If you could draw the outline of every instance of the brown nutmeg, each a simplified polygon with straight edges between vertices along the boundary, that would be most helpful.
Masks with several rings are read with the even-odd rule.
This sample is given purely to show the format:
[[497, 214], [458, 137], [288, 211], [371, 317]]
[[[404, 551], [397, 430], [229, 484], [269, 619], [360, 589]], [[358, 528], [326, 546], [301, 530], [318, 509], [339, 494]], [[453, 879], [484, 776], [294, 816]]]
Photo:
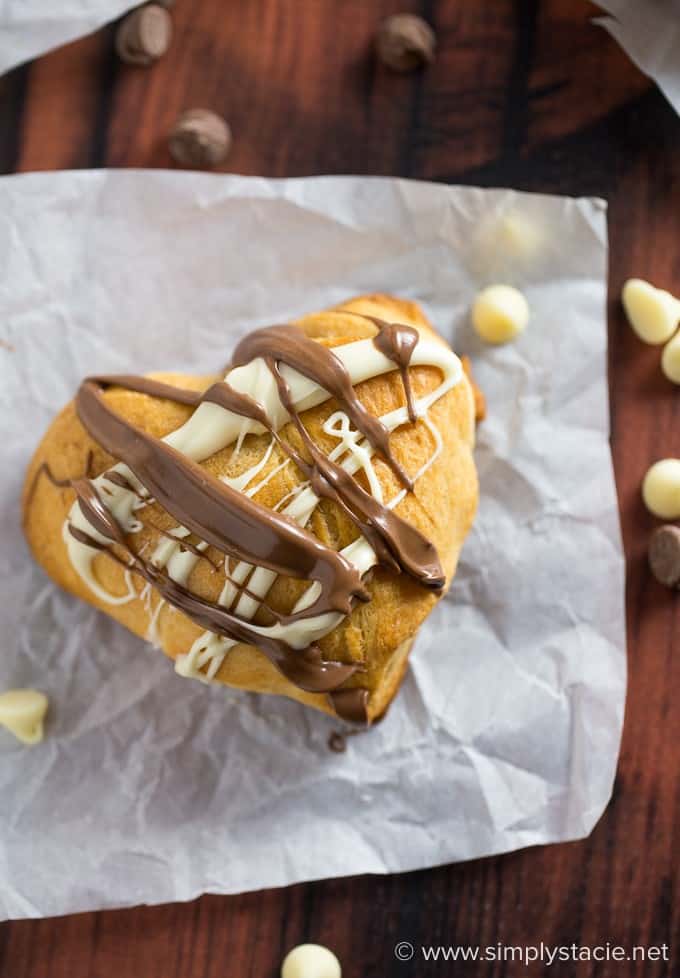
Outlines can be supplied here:
[[171, 16], [165, 6], [158, 3], [151, 3], [132, 11], [120, 24], [117, 31], [115, 43], [118, 56], [126, 63], [146, 66], [152, 64], [165, 54], [169, 47], [172, 36], [172, 21]]
[[179, 118], [169, 138], [169, 150], [174, 160], [182, 166], [201, 168], [215, 166], [224, 160], [228, 153], [232, 142], [231, 130], [226, 121], [220, 116], [210, 110], [198, 108], [186, 111]]
[[652, 535], [649, 545], [649, 563], [653, 574], [660, 583], [672, 588], [680, 588], [680, 527], [668, 524], [658, 528]]
[[434, 31], [420, 16], [404, 13], [388, 17], [382, 24], [376, 37], [376, 51], [381, 61], [392, 70], [400, 72], [409, 72], [433, 60], [436, 41]]

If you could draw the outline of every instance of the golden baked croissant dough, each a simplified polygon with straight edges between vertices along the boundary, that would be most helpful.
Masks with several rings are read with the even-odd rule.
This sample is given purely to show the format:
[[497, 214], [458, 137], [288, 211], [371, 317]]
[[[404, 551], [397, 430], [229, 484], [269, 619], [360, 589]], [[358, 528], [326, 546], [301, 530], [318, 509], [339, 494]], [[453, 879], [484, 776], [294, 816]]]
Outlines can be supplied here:
[[301, 319], [294, 324], [255, 331], [237, 346], [230, 373], [209, 378], [160, 373], [149, 378], [90, 378], [50, 426], [29, 466], [24, 493], [24, 530], [35, 559], [58, 584], [161, 647], [182, 675], [253, 691], [281, 694], [348, 719], [370, 722], [381, 716], [398, 690], [417, 629], [450, 583], [477, 505], [477, 479], [472, 455], [476, 399], [460, 362], [430, 326], [417, 304], [374, 294]]

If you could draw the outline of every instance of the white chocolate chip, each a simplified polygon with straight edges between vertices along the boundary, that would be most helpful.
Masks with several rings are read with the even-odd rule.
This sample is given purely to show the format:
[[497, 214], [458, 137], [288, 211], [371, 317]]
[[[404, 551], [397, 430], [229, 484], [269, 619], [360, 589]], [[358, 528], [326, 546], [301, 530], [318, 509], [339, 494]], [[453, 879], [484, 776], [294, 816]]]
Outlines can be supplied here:
[[511, 213], [502, 218], [499, 225], [499, 241], [510, 255], [521, 257], [532, 257], [538, 252], [541, 242], [541, 235], [537, 225], [520, 214]]
[[286, 956], [281, 967], [281, 978], [341, 978], [341, 968], [337, 957], [328, 949], [322, 945], [312, 944], [303, 944], [293, 948]]
[[643, 499], [648, 509], [655, 515], [663, 519], [670, 520], [680, 519], [680, 459], [672, 458], [667, 458], [656, 463], [649, 469], [643, 481], [642, 490]]
[[658, 289], [645, 281], [633, 278], [625, 283], [622, 293], [622, 301], [631, 326], [641, 340], [649, 344], [655, 345], [667, 342], [676, 330], [680, 321], [680, 301], [666, 291]]
[[48, 700], [44, 693], [31, 689], [16, 689], [0, 694], [0, 724], [8, 730], [23, 743], [31, 745], [38, 743], [43, 740], [43, 721], [48, 708]]
[[525, 296], [518, 290], [511, 286], [499, 284], [487, 287], [478, 294], [472, 307], [472, 319], [475, 330], [485, 342], [496, 344], [506, 343], [520, 334], [527, 326], [529, 319], [529, 307]]
[[673, 383], [680, 385], [680, 331], [666, 345], [663, 352], [661, 362], [662, 370], [665, 376]]

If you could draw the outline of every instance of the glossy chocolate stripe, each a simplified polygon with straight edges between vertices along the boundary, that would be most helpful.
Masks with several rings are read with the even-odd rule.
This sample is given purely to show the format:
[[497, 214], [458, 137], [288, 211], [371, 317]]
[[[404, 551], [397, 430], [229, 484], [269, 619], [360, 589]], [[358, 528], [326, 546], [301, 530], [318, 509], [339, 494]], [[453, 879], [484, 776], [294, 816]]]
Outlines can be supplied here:
[[103, 502], [92, 482], [87, 479], [81, 478], [72, 480], [70, 484], [77, 496], [80, 509], [88, 523], [99, 533], [113, 542], [116, 542], [127, 548], [125, 537], [119, 525], [112, 514]]
[[104, 477], [109, 482], [137, 495], [139, 495], [135, 487], [130, 480], [126, 478], [123, 474], [113, 469], [104, 473]]
[[319, 450], [295, 410], [288, 386], [276, 364], [269, 364], [277, 382], [280, 399], [291, 417], [312, 459], [311, 467], [287, 446], [282, 445], [310, 479], [315, 492], [340, 504], [371, 544], [381, 563], [403, 571], [429, 589], [441, 591], [446, 581], [435, 546], [418, 530], [382, 504], [363, 488], [349, 473]]
[[118, 386], [126, 390], [143, 394], [158, 398], [162, 398], [194, 407], [200, 403], [202, 396], [202, 392], [178, 387], [144, 376], [122, 374], [120, 375], [108, 375], [94, 376], [88, 379], [99, 386], [104, 387]]
[[313, 645], [304, 650], [294, 651], [283, 641], [264, 636], [249, 626], [246, 621], [219, 605], [198, 596], [170, 578], [165, 572], [143, 561], [145, 576], [166, 601], [183, 612], [196, 623], [211, 631], [233, 640], [259, 648], [285, 676], [302, 689], [312, 692], [329, 692], [339, 686], [357, 671], [358, 666], [324, 659], [318, 647]]
[[376, 318], [370, 317], [378, 328], [378, 332], [373, 339], [374, 346], [397, 366], [400, 372], [405, 393], [409, 419], [414, 423], [417, 419], [410, 376], [408, 368], [419, 337], [418, 331], [412, 327], [397, 323], [388, 323]]
[[213, 384], [204, 394], [202, 401], [216, 404], [229, 411], [258, 422], [268, 429], [270, 427], [266, 412], [256, 400], [248, 395], [237, 391], [224, 381]]
[[[318, 647], [312, 646], [305, 650], [295, 651], [285, 642], [260, 633], [239, 617], [214, 602], [200, 597], [173, 580], [163, 571], [133, 552], [126, 542], [125, 535], [112, 514], [108, 510], [90, 481], [76, 478], [71, 485], [77, 495], [79, 506], [89, 524], [99, 533], [121, 546], [129, 554], [131, 562], [128, 569], [139, 574], [155, 588], [165, 600], [182, 611], [200, 626], [235, 641], [258, 647], [283, 674], [301, 688], [311, 692], [327, 692], [336, 688], [357, 671], [358, 666], [324, 659]], [[86, 545], [105, 552], [123, 566], [127, 566], [114, 552], [83, 532], [71, 526], [69, 532]], [[276, 617], [276, 613], [268, 609]]]
[[221, 563], [214, 560], [203, 550], [198, 546], [183, 537], [178, 536], [171, 532], [161, 528], [151, 521], [147, 520], [143, 524], [145, 528], [154, 530], [160, 535], [176, 544], [180, 552], [185, 551], [192, 553], [196, 557], [209, 563], [214, 571], [219, 571], [221, 568]]
[[367, 410], [357, 396], [347, 369], [332, 350], [310, 338], [298, 327], [291, 325], [277, 325], [257, 330], [245, 337], [236, 347], [232, 362], [234, 366], [241, 366], [259, 357], [274, 363], [284, 363], [315, 383], [335, 397], [356, 427], [389, 464], [404, 486], [412, 488], [411, 480], [394, 457], [389, 444], [389, 432], [379, 419]]
[[365, 688], [356, 687], [348, 689], [338, 689], [330, 692], [329, 698], [338, 716], [351, 723], [364, 724], [368, 723], [368, 705], [369, 693]]
[[202, 539], [228, 555], [297, 579], [319, 581], [321, 593], [305, 613], [305, 618], [332, 611], [349, 614], [353, 597], [367, 597], [359, 574], [342, 555], [326, 547], [311, 534], [288, 518], [261, 506], [245, 495], [224, 484], [182, 454], [119, 417], [106, 403], [96, 382], [88, 379], [81, 386], [75, 399], [79, 418], [93, 438], [113, 456], [124, 461], [139, 480], [167, 512]]

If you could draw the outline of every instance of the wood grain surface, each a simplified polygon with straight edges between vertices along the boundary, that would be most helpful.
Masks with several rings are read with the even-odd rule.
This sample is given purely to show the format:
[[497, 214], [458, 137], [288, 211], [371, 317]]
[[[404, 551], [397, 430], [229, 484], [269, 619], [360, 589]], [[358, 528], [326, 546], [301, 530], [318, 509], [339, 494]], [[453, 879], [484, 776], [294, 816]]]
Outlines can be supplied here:
[[[188, 904], [0, 924], [0, 977], [20, 978], [274, 978], [286, 949], [308, 939], [331, 945], [343, 961], [345, 978], [408, 976], [577, 976], [581, 978], [653, 978], [680, 974], [680, 708], [679, 598], [651, 580], [644, 557], [652, 522], [639, 501], [639, 482], [651, 460], [680, 453], [678, 394], [659, 372], [659, 351], [641, 346], [625, 323], [617, 299], [624, 278], [635, 274], [680, 292], [680, 119], [603, 30], [590, 23], [595, 8], [581, 0], [420, 0], [177, 0], [173, 13], [176, 29], [170, 54], [151, 70], [122, 66], [113, 52], [111, 27], [14, 71], [0, 82], [0, 168], [3, 172], [95, 166], [171, 166], [164, 144], [177, 113], [197, 104], [223, 112], [233, 127], [234, 148], [223, 170], [278, 176], [323, 173], [387, 174], [463, 183], [605, 197], [609, 200], [611, 248], [610, 360], [613, 448], [628, 565], [627, 601], [630, 680], [622, 753], [613, 800], [589, 840], [399, 876], [342, 879], [232, 897], [207, 896]], [[486, 963], [398, 962], [393, 949], [398, 940], [420, 945], [625, 945], [674, 945], [675, 962]], [[437, 60], [427, 71], [407, 77], [391, 75], [370, 57], [371, 38], [381, 17], [401, 9], [418, 10], [435, 26], [440, 44]]]

